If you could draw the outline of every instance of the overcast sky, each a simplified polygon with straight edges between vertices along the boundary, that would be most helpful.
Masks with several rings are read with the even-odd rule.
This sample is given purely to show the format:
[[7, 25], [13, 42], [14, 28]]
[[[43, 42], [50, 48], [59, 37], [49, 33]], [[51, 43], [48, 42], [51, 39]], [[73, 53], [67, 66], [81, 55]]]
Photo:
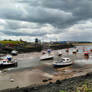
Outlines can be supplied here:
[[6, 39], [10, 39], [17, 40], [21, 38], [27, 41], [35, 41], [33, 40], [37, 37], [43, 41], [43, 40], [48, 41], [61, 40], [61, 41], [65, 40], [72, 41], [92, 41], [92, 0], [0, 0], [0, 40]]

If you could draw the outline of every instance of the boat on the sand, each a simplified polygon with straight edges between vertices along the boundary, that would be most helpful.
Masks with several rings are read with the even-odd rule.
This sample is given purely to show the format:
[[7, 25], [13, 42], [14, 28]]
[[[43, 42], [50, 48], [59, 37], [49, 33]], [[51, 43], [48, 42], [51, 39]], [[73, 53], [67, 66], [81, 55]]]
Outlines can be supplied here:
[[18, 53], [18, 51], [14, 50], [12, 50], [11, 53], [13, 55], [17, 55]]
[[58, 56], [62, 56], [62, 54], [61, 50], [58, 50], [57, 54]]
[[53, 62], [53, 66], [56, 67], [60, 67], [72, 65], [73, 63], [70, 58], [61, 58], [58, 60]]
[[49, 54], [45, 54], [41, 56], [40, 59], [41, 60], [51, 60], [55, 57], [53, 55]]
[[13, 66], [17, 66], [17, 61], [12, 59], [12, 57], [6, 56], [2, 57], [0, 57], [0, 67]]

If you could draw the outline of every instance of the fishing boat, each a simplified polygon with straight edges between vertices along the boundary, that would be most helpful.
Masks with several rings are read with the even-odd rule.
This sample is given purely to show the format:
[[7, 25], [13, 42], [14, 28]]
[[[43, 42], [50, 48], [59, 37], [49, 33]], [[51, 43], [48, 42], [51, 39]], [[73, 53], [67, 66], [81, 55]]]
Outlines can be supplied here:
[[71, 58], [60, 58], [58, 61], [54, 61], [53, 64], [54, 67], [59, 67], [68, 66], [73, 64], [71, 60], [69, 59]]
[[4, 60], [0, 60], [0, 65], [1, 67], [6, 66], [17, 66], [17, 64], [16, 60], [9, 61], [8, 59], [2, 59]]
[[17, 55], [18, 53], [18, 51], [14, 50], [12, 50], [11, 53], [13, 55]]
[[17, 61], [12, 59], [11, 57], [7, 56], [3, 57], [0, 57], [0, 67], [13, 66], [17, 66]]
[[45, 54], [41, 56], [40, 59], [41, 60], [52, 60], [54, 58], [53, 55], [49, 54]]

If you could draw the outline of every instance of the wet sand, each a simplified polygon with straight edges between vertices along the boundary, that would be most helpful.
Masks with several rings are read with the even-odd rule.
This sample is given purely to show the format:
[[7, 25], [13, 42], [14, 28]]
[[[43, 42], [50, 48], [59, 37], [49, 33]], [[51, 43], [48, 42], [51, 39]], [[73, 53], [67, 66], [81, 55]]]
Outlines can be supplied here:
[[[19, 54], [18, 56], [14, 56], [15, 60], [17, 58], [18, 63], [18, 67], [14, 68], [10, 68], [2, 70], [1, 69], [0, 76], [0, 90], [10, 88], [14, 88], [18, 86], [19, 87], [24, 87], [32, 85], [36, 85], [47, 84], [49, 82], [54, 82], [59, 79], [61, 80], [70, 78], [78, 76], [87, 74], [87, 73], [92, 71], [92, 64], [90, 63], [92, 59], [91, 54], [92, 56], [92, 53], [90, 53], [90, 58], [87, 60], [86, 58], [85, 60], [82, 52], [77, 53], [76, 55], [72, 54], [72, 50], [71, 48], [71, 52], [70, 52], [67, 54], [64, 49], [62, 52], [63, 52], [63, 57], [67, 57], [71, 58], [74, 63], [73, 65], [67, 67], [59, 68], [53, 68], [52, 64], [53, 60], [47, 61], [40, 61], [40, 59], [41, 53], [31, 53]], [[53, 53], [54, 54], [56, 55], [57, 51], [54, 50]], [[89, 63], [84, 63], [84, 62], [88, 62]], [[45, 82], [42, 81], [45, 80]], [[49, 81], [46, 81], [47, 80]]]

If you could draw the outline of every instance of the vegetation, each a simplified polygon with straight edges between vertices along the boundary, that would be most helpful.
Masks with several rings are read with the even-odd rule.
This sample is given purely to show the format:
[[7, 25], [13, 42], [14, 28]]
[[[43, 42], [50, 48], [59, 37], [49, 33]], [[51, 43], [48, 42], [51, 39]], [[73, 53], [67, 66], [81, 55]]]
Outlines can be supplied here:
[[45, 46], [46, 48], [45, 49], [51, 48], [52, 49], [57, 49], [70, 48], [74, 46], [72, 44], [62, 43], [49, 43], [51, 42], [44, 43], [46, 42], [42, 43], [41, 42], [40, 40], [36, 38], [34, 42], [28, 42], [24, 41], [21, 39], [18, 41], [10, 40], [6, 40], [0, 41], [0, 48], [1, 52], [0, 53], [10, 53], [13, 49], [16, 50], [21, 53], [24, 52], [22, 53], [27, 52], [42, 51], [40, 50], [44, 49]]
[[67, 91], [61, 90], [58, 92], [65, 92]]
[[[90, 84], [88, 84], [84, 83], [82, 86], [76, 87], [76, 88], [75, 92], [92, 92], [92, 83], [90, 87]], [[67, 92], [65, 90], [61, 90], [58, 92]]]
[[23, 44], [25, 42], [21, 41], [16, 41], [7, 40], [3, 41], [0, 41], [0, 43], [5, 45], [6, 44], [15, 44], [13, 45], [18, 44]]

